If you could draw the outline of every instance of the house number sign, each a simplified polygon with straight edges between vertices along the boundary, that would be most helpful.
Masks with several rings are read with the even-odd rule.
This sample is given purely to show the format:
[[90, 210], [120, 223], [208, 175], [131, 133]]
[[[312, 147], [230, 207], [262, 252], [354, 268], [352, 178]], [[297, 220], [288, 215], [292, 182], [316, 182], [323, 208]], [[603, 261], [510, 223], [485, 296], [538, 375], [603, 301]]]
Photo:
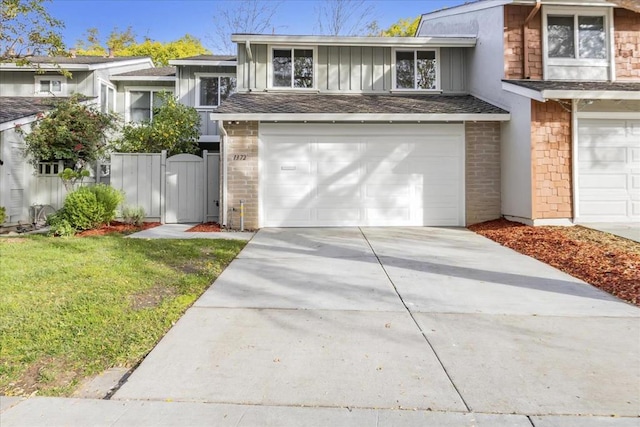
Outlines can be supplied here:
[[247, 155], [245, 154], [234, 154], [232, 159], [235, 161], [243, 161], [247, 159]]

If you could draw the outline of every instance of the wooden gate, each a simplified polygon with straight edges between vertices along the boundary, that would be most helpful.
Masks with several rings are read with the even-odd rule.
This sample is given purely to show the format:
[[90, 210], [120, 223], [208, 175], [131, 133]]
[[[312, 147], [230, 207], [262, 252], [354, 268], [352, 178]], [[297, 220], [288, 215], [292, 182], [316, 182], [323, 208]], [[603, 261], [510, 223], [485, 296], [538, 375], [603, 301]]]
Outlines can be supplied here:
[[200, 223], [204, 221], [204, 202], [205, 196], [204, 161], [201, 157], [190, 154], [179, 154], [166, 159], [166, 214], [165, 219], [166, 223]]

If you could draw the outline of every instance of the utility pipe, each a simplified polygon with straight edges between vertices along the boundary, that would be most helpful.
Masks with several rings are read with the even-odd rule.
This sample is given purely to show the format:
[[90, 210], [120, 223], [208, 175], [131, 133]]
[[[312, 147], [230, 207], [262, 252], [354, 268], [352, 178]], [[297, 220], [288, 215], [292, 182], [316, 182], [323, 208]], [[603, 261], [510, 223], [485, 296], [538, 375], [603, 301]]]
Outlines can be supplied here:
[[227, 163], [226, 148], [227, 139], [228, 135], [223, 125], [224, 123], [221, 119], [218, 122], [218, 128], [220, 132], [220, 153], [222, 165], [221, 193], [220, 208], [222, 212], [222, 224], [223, 228], [227, 226], [227, 171], [228, 167]]
[[529, 55], [528, 36], [528, 24], [538, 12], [541, 6], [541, 0], [536, 0], [536, 4], [525, 20], [522, 31], [523, 33], [523, 79], [530, 79], [529, 66], [528, 53]]

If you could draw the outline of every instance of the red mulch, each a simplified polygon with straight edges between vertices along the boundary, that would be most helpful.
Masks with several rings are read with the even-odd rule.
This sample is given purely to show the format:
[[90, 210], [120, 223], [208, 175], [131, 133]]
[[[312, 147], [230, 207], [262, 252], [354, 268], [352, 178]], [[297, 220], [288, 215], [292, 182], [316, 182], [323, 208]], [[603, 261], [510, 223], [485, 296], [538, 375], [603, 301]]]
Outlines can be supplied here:
[[206, 222], [208, 223], [199, 224], [185, 231], [188, 232], [221, 232], [222, 230], [220, 224], [213, 222]]
[[602, 232], [578, 226], [568, 227], [533, 227], [501, 219], [470, 226], [469, 229], [516, 251], [535, 258], [633, 304], [640, 306], [640, 243]]
[[91, 236], [97, 236], [115, 233], [120, 233], [127, 234], [152, 228], [159, 226], [161, 222], [146, 222], [139, 226], [116, 221], [115, 220], [96, 229], [86, 230], [78, 233], [75, 235], [80, 237]]

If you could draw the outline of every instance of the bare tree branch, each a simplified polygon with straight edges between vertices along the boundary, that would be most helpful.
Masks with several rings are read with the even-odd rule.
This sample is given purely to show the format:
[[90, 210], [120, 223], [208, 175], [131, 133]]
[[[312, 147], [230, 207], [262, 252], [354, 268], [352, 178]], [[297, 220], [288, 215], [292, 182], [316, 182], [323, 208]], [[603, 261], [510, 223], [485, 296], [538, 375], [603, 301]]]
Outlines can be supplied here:
[[339, 36], [351, 36], [364, 35], [370, 32], [372, 23], [375, 22], [375, 3], [364, 0], [323, 0], [318, 7], [316, 11], [317, 15], [317, 23], [316, 27], [319, 34]]
[[217, 54], [231, 54], [235, 53], [235, 47], [230, 38], [231, 34], [236, 33], [244, 33], [261, 34], [268, 33], [273, 31], [272, 21], [278, 8], [282, 2], [278, 1], [254, 0], [237, 0], [230, 3], [218, 3], [214, 11], [214, 34], [207, 37], [213, 44], [213, 51]]

